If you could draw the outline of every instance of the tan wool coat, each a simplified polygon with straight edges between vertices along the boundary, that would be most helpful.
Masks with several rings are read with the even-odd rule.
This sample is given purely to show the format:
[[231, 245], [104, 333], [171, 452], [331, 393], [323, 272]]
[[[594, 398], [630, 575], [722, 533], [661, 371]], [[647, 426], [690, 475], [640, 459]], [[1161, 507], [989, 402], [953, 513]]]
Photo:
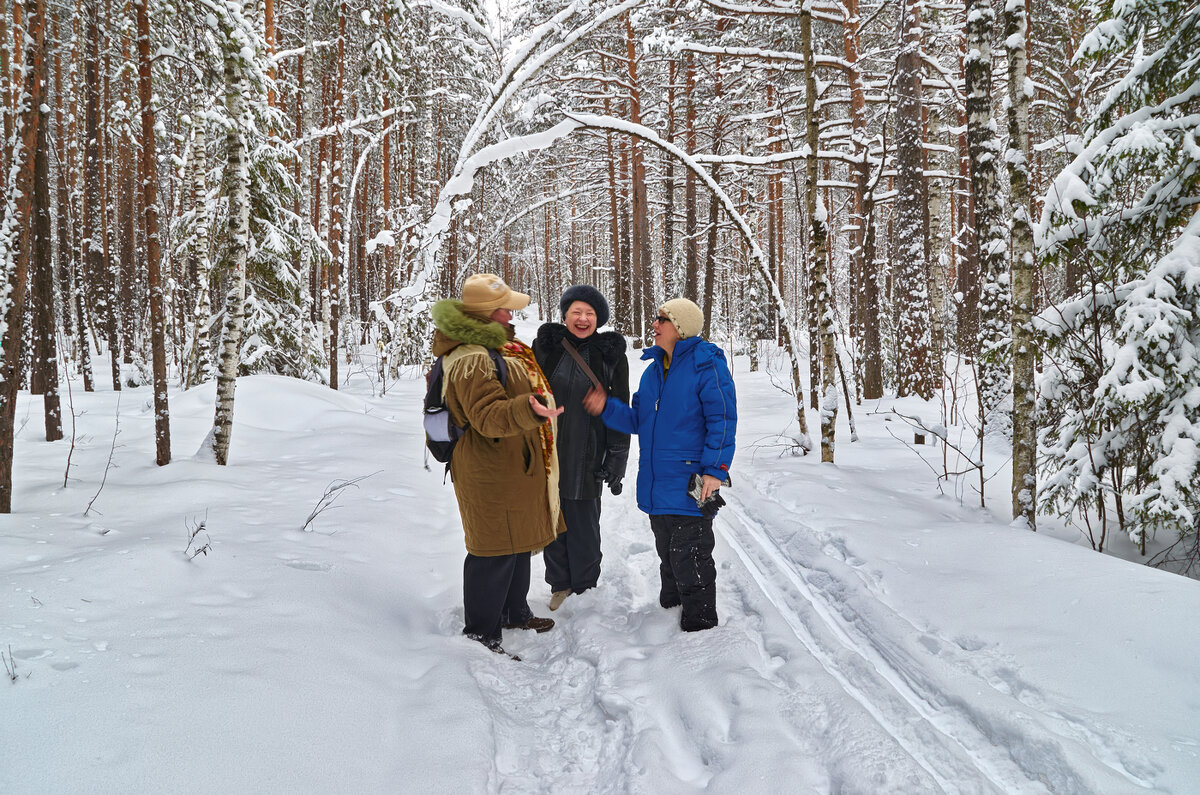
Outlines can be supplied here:
[[464, 312], [458, 300], [437, 301], [432, 310], [436, 328], [432, 354], [443, 357], [445, 401], [456, 424], [468, 428], [454, 449], [450, 470], [464, 530], [467, 551], [476, 556], [493, 556], [538, 551], [553, 541], [563, 527], [558, 505], [557, 452], [551, 450], [551, 463], [545, 460], [540, 429], [545, 421], [534, 413], [527, 397], [534, 392], [533, 380], [523, 359], [506, 357], [508, 382], [502, 386], [487, 347], [503, 351], [512, 336], [510, 327]]

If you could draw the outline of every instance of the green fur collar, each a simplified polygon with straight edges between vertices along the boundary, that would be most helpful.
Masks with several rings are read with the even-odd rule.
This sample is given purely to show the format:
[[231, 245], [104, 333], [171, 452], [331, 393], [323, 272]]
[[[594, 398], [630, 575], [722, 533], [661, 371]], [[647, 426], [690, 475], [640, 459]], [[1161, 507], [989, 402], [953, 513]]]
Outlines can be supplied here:
[[479, 345], [494, 349], [502, 348], [508, 341], [507, 329], [502, 324], [492, 321], [483, 321], [464, 312], [460, 300], [446, 299], [436, 302], [430, 309], [436, 328], [449, 338], [462, 342]]

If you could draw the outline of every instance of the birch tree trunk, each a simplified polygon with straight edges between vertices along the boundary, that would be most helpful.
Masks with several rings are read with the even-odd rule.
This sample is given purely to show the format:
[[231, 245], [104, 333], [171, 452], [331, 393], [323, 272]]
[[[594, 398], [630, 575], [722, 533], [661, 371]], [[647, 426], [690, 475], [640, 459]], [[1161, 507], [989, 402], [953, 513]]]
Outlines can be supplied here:
[[[821, 462], [833, 463], [837, 412], [839, 395], [836, 384], [836, 354], [833, 319], [832, 293], [827, 262], [827, 246], [828, 234], [827, 211], [819, 196], [818, 183], [819, 120], [811, 7], [806, 4], [801, 11], [801, 34], [804, 57], [807, 156], [805, 193], [806, 209], [810, 223], [810, 252], [811, 274], [809, 283], [819, 336], [821, 369], [821, 396], [819, 405], [821, 428]], [[814, 349], [809, 355], [816, 357]]]
[[196, 218], [195, 231], [189, 248], [193, 266], [189, 269], [194, 275], [194, 313], [195, 317], [191, 354], [188, 365], [185, 386], [190, 387], [215, 376], [215, 370], [212, 366], [210, 334], [212, 319], [212, 261], [209, 248], [209, 218], [207, 196], [207, 148], [206, 119], [199, 118], [194, 120], [191, 197]]
[[157, 187], [157, 152], [155, 126], [155, 113], [152, 102], [151, 58], [148, 0], [137, 0], [138, 64], [138, 92], [141, 105], [141, 170], [151, 331], [151, 345], [154, 400], [156, 465], [163, 466], [170, 462], [171, 454], [166, 355], [165, 345], [166, 323], [162, 282]]
[[228, 157], [222, 186], [228, 201], [228, 228], [227, 241], [222, 254], [221, 272], [228, 275], [229, 286], [225, 301], [225, 317], [222, 333], [212, 448], [217, 464], [227, 465], [232, 430], [236, 382], [240, 361], [240, 350], [244, 319], [247, 257], [249, 245], [250, 180], [246, 134], [251, 128], [246, 97], [249, 91], [238, 38], [233, 29], [233, 20], [222, 20], [223, 32], [227, 39], [224, 43], [225, 108], [229, 121], [226, 137]]
[[1036, 427], [1034, 415], [1036, 397], [1035, 374], [1036, 345], [1031, 319], [1034, 309], [1036, 264], [1029, 207], [1029, 107], [1033, 86], [1027, 75], [1027, 20], [1024, 0], [1007, 0], [1005, 15], [1005, 39], [1008, 51], [1008, 83], [1009, 105], [1007, 114], [1009, 147], [1006, 157], [1011, 194], [1012, 282], [1013, 433], [1012, 511], [1014, 519], [1022, 518], [1031, 530], [1036, 530]]

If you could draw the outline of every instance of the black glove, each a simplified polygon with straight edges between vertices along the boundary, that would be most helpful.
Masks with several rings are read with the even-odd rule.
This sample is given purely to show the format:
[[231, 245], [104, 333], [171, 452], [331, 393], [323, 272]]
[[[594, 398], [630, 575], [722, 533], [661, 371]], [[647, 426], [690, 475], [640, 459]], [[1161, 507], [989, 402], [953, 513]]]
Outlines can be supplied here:
[[608, 485], [609, 489], [613, 496], [621, 495], [623, 488], [622, 480], [623, 476], [615, 476], [610, 473], [607, 465], [602, 466], [593, 473], [595, 477]]

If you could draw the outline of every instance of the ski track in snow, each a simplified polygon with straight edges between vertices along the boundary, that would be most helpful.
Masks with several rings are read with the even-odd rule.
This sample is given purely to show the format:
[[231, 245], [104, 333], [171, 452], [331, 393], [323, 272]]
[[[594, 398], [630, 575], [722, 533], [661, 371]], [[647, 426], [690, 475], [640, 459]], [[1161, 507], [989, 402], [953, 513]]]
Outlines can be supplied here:
[[[802, 781], [814, 791], [876, 789], [978, 793], [1088, 792], [1091, 784], [1078, 778], [1063, 743], [1081, 746], [1116, 772], [1130, 790], [1153, 788], [1134, 760], [1124, 760], [1111, 739], [1123, 733], [1092, 715], [1086, 721], [1053, 712], [1037, 689], [1021, 680], [1014, 664], [976, 638], [945, 638], [916, 626], [888, 604], [886, 590], [835, 534], [818, 530], [819, 522], [798, 520], [796, 508], [768, 499], [745, 477], [716, 521], [720, 628], [704, 633], [682, 633], [677, 626], [679, 610], [657, 607], [658, 562], [647, 520], [628, 497], [604, 499], [603, 531], [606, 560], [599, 588], [570, 598], [556, 614], [545, 609], [548, 589], [535, 562], [529, 598], [535, 613], [555, 617], [557, 625], [549, 634], [505, 632], [505, 646], [524, 660], [518, 664], [483, 652], [471, 670], [491, 717], [496, 754], [488, 789], [500, 792], [612, 792], [691, 791], [715, 785], [711, 776], [735, 765], [721, 757], [736, 732], [739, 691], [681, 694], [680, 716], [646, 713], [640, 691], [682, 667], [688, 674], [719, 666], [727, 655], [737, 661], [744, 691], [747, 659], [761, 678], [762, 697], [776, 702], [780, 730], [794, 736], [797, 757], [827, 755], [828, 734], [851, 700], [881, 728], [878, 735], [851, 738], [859, 754], [804, 770], [806, 778], [775, 777], [756, 792], [789, 791], [782, 783]], [[788, 670], [797, 645], [769, 636], [762, 613], [775, 611], [812, 659], [803, 675]], [[461, 608], [444, 611], [441, 624], [448, 635], [461, 626]], [[836, 682], [836, 689], [813, 684], [822, 675]], [[614, 654], [616, 644], [629, 645], [630, 655]], [[661, 660], [646, 656], [646, 646], [661, 652]], [[1014, 698], [1029, 711], [1013, 713]]]
[[[716, 530], [742, 562], [753, 581], [794, 632], [798, 640], [945, 790], [953, 792], [1090, 792], [1090, 784], [1079, 779], [1061, 743], [1077, 743], [1118, 774], [1130, 789], [1152, 788], [1151, 770], [1138, 760], [1125, 760], [1110, 738], [1127, 734], [1092, 715], [1086, 722], [1051, 710], [1038, 690], [1022, 680], [1012, 664], [971, 638], [947, 639], [916, 626], [886, 603], [886, 593], [863, 563], [849, 554], [844, 542], [796, 518], [796, 510], [769, 499], [745, 479], [716, 523]], [[771, 532], [784, 533], [789, 528], [786, 551]], [[1013, 698], [1030, 709], [1025, 714], [1013, 714]], [[984, 683], [1002, 697], [989, 699], [978, 684]], [[954, 692], [947, 689], [948, 681], [959, 684]], [[780, 586], [786, 582], [795, 589], [789, 592]], [[755, 489], [749, 500], [744, 489]]]

